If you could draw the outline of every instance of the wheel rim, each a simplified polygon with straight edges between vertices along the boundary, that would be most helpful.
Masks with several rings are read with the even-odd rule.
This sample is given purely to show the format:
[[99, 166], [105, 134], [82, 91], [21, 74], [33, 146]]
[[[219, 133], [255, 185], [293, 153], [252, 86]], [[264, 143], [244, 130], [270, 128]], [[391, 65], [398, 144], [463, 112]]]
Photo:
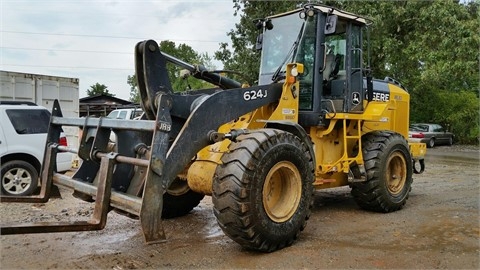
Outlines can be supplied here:
[[179, 196], [187, 193], [190, 189], [187, 182], [183, 180], [176, 178], [178, 179], [175, 179], [167, 190], [167, 193], [174, 196]]
[[30, 173], [26, 170], [21, 168], [15, 168], [8, 170], [5, 174], [2, 179], [2, 184], [3, 188], [11, 194], [20, 194], [29, 188], [32, 182], [32, 177]]
[[401, 193], [405, 185], [407, 176], [407, 169], [405, 157], [401, 153], [397, 152], [390, 156], [388, 162], [386, 180], [387, 188], [390, 193], [394, 195]]
[[299, 172], [295, 165], [287, 161], [282, 161], [272, 167], [266, 177], [263, 187], [262, 196], [263, 194], [263, 204], [265, 211], [269, 217], [271, 219], [276, 222], [284, 222], [292, 217], [296, 210], [299, 204], [302, 190], [301, 183], [301, 177]]

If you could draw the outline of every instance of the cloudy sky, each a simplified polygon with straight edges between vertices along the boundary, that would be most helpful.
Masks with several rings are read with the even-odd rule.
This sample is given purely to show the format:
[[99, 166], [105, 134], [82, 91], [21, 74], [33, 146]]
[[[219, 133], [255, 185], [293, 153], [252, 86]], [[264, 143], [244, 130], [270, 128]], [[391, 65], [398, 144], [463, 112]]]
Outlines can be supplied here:
[[[130, 89], [126, 82], [128, 75], [134, 74], [134, 47], [137, 42], [148, 39], [173, 41], [177, 44], [184, 43], [190, 46], [199, 53], [207, 52], [211, 56], [219, 47], [219, 42], [231, 42], [226, 34], [239, 19], [233, 16], [233, 4], [231, 0], [155, 0], [149, 1], [121, 0], [0, 0], [0, 70], [76, 78], [80, 79], [79, 97], [85, 97], [87, 88], [96, 83], [105, 84], [110, 92], [123, 99], [129, 99]], [[221, 68], [220, 63], [216, 62], [217, 68]]]

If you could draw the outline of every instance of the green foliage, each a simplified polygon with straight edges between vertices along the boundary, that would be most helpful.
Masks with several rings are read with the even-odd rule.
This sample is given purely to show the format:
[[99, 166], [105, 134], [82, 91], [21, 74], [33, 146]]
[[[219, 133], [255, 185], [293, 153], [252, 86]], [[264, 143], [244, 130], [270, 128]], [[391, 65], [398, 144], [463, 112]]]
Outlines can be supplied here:
[[478, 43], [480, 45], [478, 12], [479, 2], [463, 4], [453, 1], [386, 1], [364, 2], [347, 1], [343, 3], [345, 9], [365, 15], [373, 19], [374, 23], [371, 32], [372, 59], [374, 74], [378, 77], [391, 76], [402, 82], [409, 89], [411, 96], [411, 122], [433, 122], [442, 124], [454, 132], [458, 141], [464, 143], [478, 143], [479, 131], [479, 117], [478, 78], [479, 56]]
[[109, 93], [108, 87], [106, 85], [102, 84], [97, 83], [93, 85], [92, 84], [88, 90], [87, 88], [87, 95], [90, 97], [99, 95], [114, 96], [115, 96], [115, 94]]
[[[206, 53], [201, 54], [197, 53], [194, 49], [189, 46], [185, 44], [180, 44], [177, 46], [174, 42], [166, 40], [159, 43], [160, 50], [181, 60], [190, 64], [197, 64], [205, 66], [207, 69], [211, 70], [215, 69], [208, 54]], [[202, 80], [191, 77], [184, 79], [180, 77], [180, 72], [182, 68], [170, 63], [167, 63], [167, 68], [174, 92], [184, 91], [190, 89], [194, 90], [214, 87], [214, 85], [208, 83]]]
[[[374, 22], [370, 27], [370, 36], [371, 67], [375, 78], [393, 77], [406, 86], [411, 95], [411, 122], [438, 122], [450, 128], [456, 135], [458, 141], [466, 143], [478, 143], [479, 131], [479, 92], [478, 77], [480, 56], [479, 51], [480, 38], [479, 1], [471, 1], [465, 4], [452, 0], [414, 1], [359, 1], [342, 0], [338, 1], [322, 1], [326, 4], [365, 16]], [[254, 27], [253, 20], [297, 8], [302, 1], [261, 1], [233, 0], [235, 15], [240, 16], [240, 22], [228, 34], [232, 41], [231, 48], [225, 43], [220, 44], [220, 48], [215, 54], [215, 58], [223, 62], [226, 69], [236, 70], [246, 74], [255, 81], [258, 76], [259, 54], [253, 50], [258, 30]]]
[[[212, 63], [212, 58], [206, 53], [198, 53], [188, 45], [182, 44], [177, 45], [171, 41], [166, 40], [159, 43], [159, 47], [162, 52], [175, 57], [189, 64], [197, 64], [205, 66], [209, 70], [214, 70], [215, 67]], [[215, 86], [202, 80], [195, 78], [191, 76], [185, 79], [180, 77], [181, 68], [171, 63], [167, 62], [167, 69], [169, 78], [174, 92], [178, 92], [188, 90], [202, 89], [215, 87]], [[136, 75], [127, 76], [127, 82], [130, 86], [130, 100], [136, 103], [139, 103], [141, 99], [138, 89]]]
[[138, 91], [136, 75], [127, 76], [127, 84], [130, 85], [130, 96], [129, 100], [137, 104], [140, 103], [141, 100], [139, 91]]
[[253, 22], [256, 19], [280, 13], [297, 8], [297, 5], [306, 1], [259, 1], [237, 0], [233, 0], [234, 6], [234, 12], [235, 16], [240, 16], [240, 22], [236, 25], [236, 29], [230, 30], [227, 34], [231, 39], [231, 49], [227, 43], [220, 43], [220, 49], [214, 54], [215, 58], [223, 63], [225, 69], [238, 71], [246, 75], [250, 84], [254, 82], [258, 79], [260, 60], [260, 54], [254, 48], [256, 42], [256, 38], [259, 33]]
[[437, 104], [434, 107], [434, 111], [431, 116], [432, 118], [431, 122], [440, 123], [449, 128], [450, 131], [454, 133], [458, 141], [458, 142], [467, 144], [478, 143], [479, 136], [480, 132], [479, 125], [480, 120], [479, 115], [479, 107], [478, 98], [475, 93], [466, 90], [456, 91], [449, 91], [442, 90], [435, 92], [435, 100]]

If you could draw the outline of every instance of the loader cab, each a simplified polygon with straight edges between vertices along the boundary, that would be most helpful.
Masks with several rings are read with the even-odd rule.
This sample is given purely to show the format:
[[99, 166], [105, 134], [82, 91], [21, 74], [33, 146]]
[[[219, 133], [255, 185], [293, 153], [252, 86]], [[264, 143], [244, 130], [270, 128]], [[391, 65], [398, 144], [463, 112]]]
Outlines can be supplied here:
[[316, 126], [325, 124], [325, 117], [337, 113], [363, 113], [364, 105], [363, 100], [365, 96], [363, 81], [364, 70], [362, 56], [362, 31], [366, 23], [364, 19], [352, 14], [344, 12], [320, 5], [307, 5], [300, 9], [268, 18], [262, 21], [264, 30], [258, 41], [257, 47], [261, 47], [262, 52], [259, 84], [268, 84], [282, 81], [285, 77], [285, 64], [292, 62], [303, 63], [305, 72], [298, 78], [300, 83], [299, 122], [302, 126]]

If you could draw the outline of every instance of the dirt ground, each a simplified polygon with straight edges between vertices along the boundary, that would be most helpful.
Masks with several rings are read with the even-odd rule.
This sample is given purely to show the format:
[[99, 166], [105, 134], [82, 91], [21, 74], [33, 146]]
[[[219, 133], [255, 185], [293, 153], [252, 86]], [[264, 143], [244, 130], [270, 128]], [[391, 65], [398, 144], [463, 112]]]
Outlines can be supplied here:
[[[25, 235], [11, 235], [1, 236], [1, 269], [90, 269], [199, 268], [229, 269], [233, 268], [294, 269], [320, 269], [370, 268], [387, 269], [397, 268], [418, 269], [434, 268], [449, 269], [480, 269], [479, 184], [480, 180], [479, 147], [452, 146], [429, 149], [426, 160], [426, 171], [421, 175], [415, 175], [411, 195], [404, 210], [387, 214], [374, 213], [361, 210], [352, 199], [349, 188], [340, 188], [327, 191], [317, 191], [312, 215], [300, 237], [292, 246], [272, 253], [261, 253], [245, 250], [222, 233], [214, 218], [210, 197], [205, 198], [199, 206], [187, 216], [163, 222], [168, 240], [164, 244], [145, 245], [139, 222], [113, 212], [109, 212], [107, 226], [103, 231]], [[87, 219], [92, 210], [92, 205], [73, 199], [68, 190], [61, 190], [63, 198], [51, 200], [48, 204], [0, 204], [1, 223], [16, 221], [26, 222], [39, 221], [62, 221], [70, 219]]]

